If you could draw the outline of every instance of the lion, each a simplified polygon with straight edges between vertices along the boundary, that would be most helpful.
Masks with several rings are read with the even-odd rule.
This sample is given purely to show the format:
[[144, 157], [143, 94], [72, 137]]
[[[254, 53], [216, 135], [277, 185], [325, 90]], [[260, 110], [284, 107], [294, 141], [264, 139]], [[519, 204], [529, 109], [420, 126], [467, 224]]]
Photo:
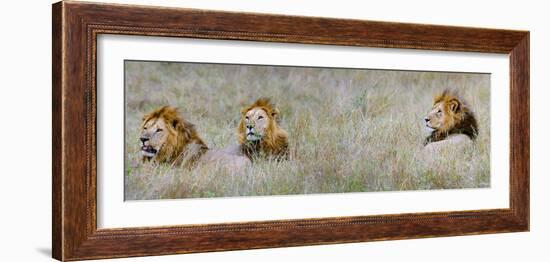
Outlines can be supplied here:
[[289, 152], [288, 145], [288, 133], [278, 125], [279, 110], [266, 98], [260, 98], [250, 105], [241, 109], [241, 118], [237, 130], [238, 141], [241, 148], [242, 153], [252, 159], [256, 157], [264, 157], [277, 160], [284, 160], [288, 159]]
[[240, 155], [240, 151], [233, 146], [228, 147], [220, 150], [210, 149], [198, 134], [194, 125], [181, 117], [176, 108], [167, 106], [163, 106], [154, 110], [143, 117], [140, 136], [141, 146], [140, 150], [143, 162], [167, 163], [171, 165], [180, 165], [189, 168], [195, 167], [199, 163], [203, 164], [217, 162], [231, 168], [240, 168], [249, 165], [250, 161], [247, 157]]
[[477, 121], [473, 113], [462, 100], [455, 94], [446, 89], [442, 93], [435, 96], [433, 102], [433, 106], [431, 110], [424, 119], [425, 127], [429, 134], [424, 141], [424, 147], [431, 149], [436, 148], [446, 144], [455, 146], [459, 144], [468, 144], [474, 141], [478, 135], [478, 126]]

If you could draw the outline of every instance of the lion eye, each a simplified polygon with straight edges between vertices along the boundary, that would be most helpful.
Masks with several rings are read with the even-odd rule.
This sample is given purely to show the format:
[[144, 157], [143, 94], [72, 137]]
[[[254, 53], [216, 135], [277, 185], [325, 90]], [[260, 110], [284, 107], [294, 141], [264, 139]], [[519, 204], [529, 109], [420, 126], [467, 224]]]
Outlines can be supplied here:
[[249, 116], [246, 116], [245, 119], [248, 120], [249, 118]]
[[259, 116], [258, 119], [258, 120], [263, 119], [263, 116]]
[[163, 130], [159, 128], [155, 131], [158, 132], [162, 132]]

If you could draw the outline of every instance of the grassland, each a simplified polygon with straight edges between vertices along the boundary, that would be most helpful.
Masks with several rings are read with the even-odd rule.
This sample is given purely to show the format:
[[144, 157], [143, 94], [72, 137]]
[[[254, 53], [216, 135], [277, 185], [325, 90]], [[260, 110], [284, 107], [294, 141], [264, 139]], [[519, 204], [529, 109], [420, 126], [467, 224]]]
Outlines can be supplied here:
[[[488, 75], [453, 73], [282, 67], [126, 61], [125, 66], [125, 104], [126, 108], [125, 161], [125, 199], [166, 199], [196, 197], [216, 197], [381, 191], [420, 190], [488, 187], [490, 183], [490, 81]], [[270, 97], [281, 112], [281, 125], [290, 135], [291, 160], [282, 162], [258, 161], [251, 167], [234, 173], [220, 168], [197, 168], [191, 171], [165, 165], [140, 164], [139, 145], [140, 118], [147, 112], [161, 105], [177, 106], [184, 117], [195, 124], [202, 137], [211, 148], [220, 148], [236, 143], [235, 129], [239, 120], [241, 107], [260, 97]], [[447, 88], [458, 91], [474, 112], [480, 124], [479, 136], [474, 145], [459, 152], [426, 157], [422, 150], [422, 141], [425, 136], [422, 119], [431, 107], [433, 95]]]

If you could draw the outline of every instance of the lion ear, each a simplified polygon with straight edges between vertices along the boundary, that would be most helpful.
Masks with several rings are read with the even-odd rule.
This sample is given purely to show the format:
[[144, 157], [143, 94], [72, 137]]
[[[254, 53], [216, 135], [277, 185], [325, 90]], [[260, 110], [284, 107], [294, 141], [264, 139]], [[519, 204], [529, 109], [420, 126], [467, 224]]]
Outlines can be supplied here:
[[456, 112], [460, 109], [460, 101], [459, 103], [458, 99], [454, 98], [449, 102], [449, 107], [451, 111]]
[[278, 124], [280, 124], [281, 119], [280, 118], [280, 113], [279, 109], [275, 108], [271, 111], [271, 118]]
[[180, 121], [178, 119], [174, 119], [171, 124], [173, 125], [171, 126], [175, 129], [177, 129], [179, 124], [180, 124]]
[[252, 109], [250, 106], [245, 106], [241, 108], [241, 115], [244, 115], [242, 116], [246, 115], [247, 112]]

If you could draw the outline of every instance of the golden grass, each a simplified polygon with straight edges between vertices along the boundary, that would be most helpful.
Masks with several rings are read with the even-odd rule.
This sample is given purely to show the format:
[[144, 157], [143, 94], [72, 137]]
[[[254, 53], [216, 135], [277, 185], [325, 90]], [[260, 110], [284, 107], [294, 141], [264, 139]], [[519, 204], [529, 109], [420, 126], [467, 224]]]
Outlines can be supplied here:
[[[127, 61], [125, 65], [126, 97], [126, 142], [125, 196], [126, 200], [202, 197], [216, 197], [381, 191], [420, 190], [489, 187], [490, 181], [490, 75], [476, 74], [283, 67], [172, 63]], [[257, 161], [252, 167], [234, 173], [217, 167], [198, 168], [191, 171], [164, 165], [154, 166], [140, 163], [139, 146], [140, 120], [145, 113], [161, 105], [177, 106], [184, 117], [195, 124], [202, 137], [211, 148], [219, 148], [236, 143], [235, 131], [239, 120], [241, 107], [260, 97], [270, 97], [281, 111], [281, 125], [290, 135], [291, 160], [283, 162]], [[446, 88], [457, 90], [468, 103], [479, 121], [480, 133], [475, 145], [462, 150], [426, 158], [422, 151], [422, 142], [425, 136], [422, 119], [431, 107], [432, 96]]]

